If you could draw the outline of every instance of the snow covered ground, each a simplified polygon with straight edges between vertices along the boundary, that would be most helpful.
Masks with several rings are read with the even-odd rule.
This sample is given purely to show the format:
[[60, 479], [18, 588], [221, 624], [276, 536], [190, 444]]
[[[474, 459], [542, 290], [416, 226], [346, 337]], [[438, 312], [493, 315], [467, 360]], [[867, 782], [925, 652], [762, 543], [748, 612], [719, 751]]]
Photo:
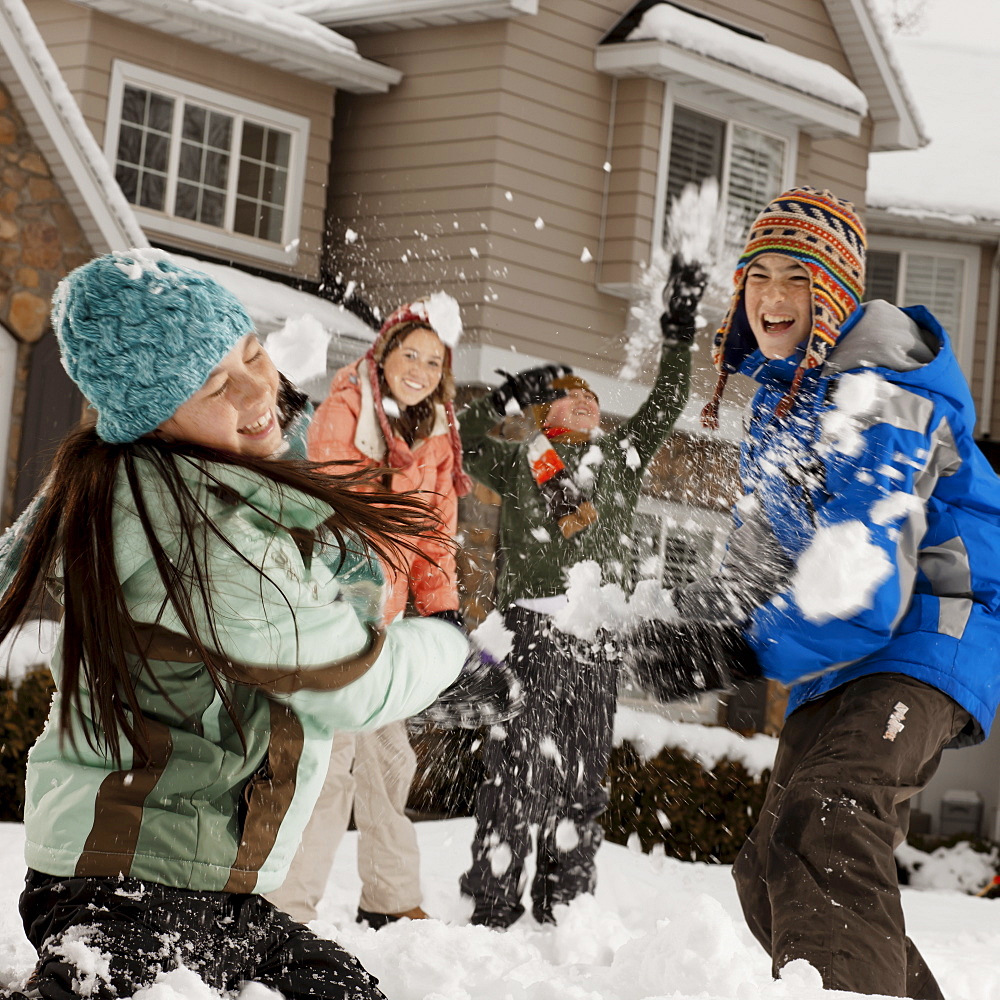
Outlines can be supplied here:
[[[378, 976], [389, 1000], [720, 1000], [807, 1000], [858, 995], [824, 992], [809, 967], [789, 969], [781, 982], [771, 981], [768, 960], [744, 927], [728, 866], [681, 862], [606, 843], [598, 853], [599, 885], [596, 893], [557, 910], [558, 926], [541, 928], [527, 916], [506, 933], [466, 925], [471, 905], [458, 894], [457, 879], [469, 856], [472, 819], [418, 823], [426, 909], [438, 919], [401, 923], [375, 933], [354, 923], [360, 884], [356, 872], [356, 834], [346, 836], [313, 929], [336, 938]], [[1000, 994], [1000, 900], [979, 899], [952, 889], [904, 889], [903, 898], [910, 932], [936, 974], [948, 1000], [995, 1000]], [[26, 977], [34, 956], [24, 937], [15, 910], [23, 873], [21, 825], [0, 823], [0, 856], [6, 860], [0, 872], [0, 987]], [[214, 994], [182, 969], [139, 995], [140, 1000], [214, 1000]], [[961, 851], [935, 866], [945, 882], [970, 861]], [[247, 989], [243, 1000], [264, 1000], [260, 989]]]

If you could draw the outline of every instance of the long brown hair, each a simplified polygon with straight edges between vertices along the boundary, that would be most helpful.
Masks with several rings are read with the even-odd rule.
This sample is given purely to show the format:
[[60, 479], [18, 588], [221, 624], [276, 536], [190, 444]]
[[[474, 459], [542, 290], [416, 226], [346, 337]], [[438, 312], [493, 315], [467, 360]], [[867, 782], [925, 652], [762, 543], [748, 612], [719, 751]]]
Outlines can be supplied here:
[[[442, 341], [444, 352], [441, 380], [432, 393], [418, 403], [408, 407], [400, 407], [399, 414], [387, 414], [389, 425], [411, 448], [415, 441], [428, 437], [433, 430], [436, 418], [436, 404], [442, 404], [455, 398], [454, 377], [451, 364], [451, 349]], [[419, 329], [428, 330], [438, 336], [428, 324], [414, 321], [400, 325], [376, 348], [375, 357], [378, 368], [379, 384], [383, 399], [387, 397], [393, 398], [384, 374], [384, 361], [393, 350], [401, 347], [409, 334]]]
[[[360, 549], [394, 566], [402, 566], [407, 553], [417, 551], [412, 539], [438, 525], [428, 506], [413, 494], [392, 494], [378, 486], [382, 469], [331, 475], [330, 464], [240, 456], [184, 442], [170, 442], [149, 436], [125, 445], [102, 442], [93, 428], [82, 428], [69, 434], [56, 454], [38, 517], [29, 536], [14, 579], [0, 602], [0, 641], [17, 626], [29, 604], [39, 602], [43, 584], [59, 588], [64, 609], [59, 714], [61, 733], [74, 741], [73, 712], [82, 720], [88, 745], [121, 762], [120, 733], [133, 748], [136, 767], [148, 759], [149, 733], [136, 690], [136, 677], [144, 671], [161, 694], [166, 695], [142, 649], [117, 570], [113, 527], [116, 485], [123, 476], [169, 601], [243, 740], [237, 709], [230, 694], [226, 667], [212, 613], [212, 581], [204, 545], [211, 533], [259, 574], [263, 573], [225, 537], [183, 473], [195, 469], [218, 497], [245, 504], [276, 525], [265, 512], [221, 481], [218, 466], [242, 469], [261, 477], [273, 489], [291, 488], [330, 505], [334, 511], [324, 523], [344, 559], [347, 551]], [[160, 541], [141, 485], [155, 476], [177, 513], [171, 530], [179, 539], [179, 553], [170, 557]], [[199, 634], [198, 610], [209, 623], [208, 635]]]

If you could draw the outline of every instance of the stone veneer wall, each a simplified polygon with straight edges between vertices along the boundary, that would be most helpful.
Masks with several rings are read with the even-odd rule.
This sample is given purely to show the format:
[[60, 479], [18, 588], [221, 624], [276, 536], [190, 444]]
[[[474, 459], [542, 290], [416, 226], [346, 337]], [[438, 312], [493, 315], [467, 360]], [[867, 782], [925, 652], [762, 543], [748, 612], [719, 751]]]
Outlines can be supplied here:
[[0, 322], [20, 343], [7, 460], [6, 495], [0, 498], [0, 527], [12, 519], [12, 486], [18, 463], [31, 346], [49, 330], [49, 303], [56, 284], [67, 273], [93, 255], [75, 215], [52, 176], [44, 157], [40, 154], [7, 90], [0, 84]]

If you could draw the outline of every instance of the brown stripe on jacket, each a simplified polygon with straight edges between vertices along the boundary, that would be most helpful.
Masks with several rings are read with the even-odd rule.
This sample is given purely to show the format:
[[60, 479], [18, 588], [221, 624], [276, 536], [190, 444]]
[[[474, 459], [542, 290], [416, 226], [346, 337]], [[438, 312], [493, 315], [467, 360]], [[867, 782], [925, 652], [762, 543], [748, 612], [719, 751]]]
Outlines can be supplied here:
[[147, 719], [149, 749], [147, 758], [136, 762], [131, 769], [112, 772], [102, 781], [95, 800], [94, 821], [75, 869], [75, 876], [129, 876], [142, 825], [144, 802], [162, 776], [172, 752], [172, 741], [169, 726]]
[[300, 720], [286, 705], [270, 702], [270, 737], [267, 759], [244, 786], [242, 809], [243, 818], [240, 843], [223, 892], [250, 893], [256, 887], [258, 872], [273, 848], [279, 828], [290, 806], [295, 790], [297, 771], [304, 743], [304, 736]]
[[[369, 643], [361, 653], [341, 660], [306, 668], [270, 667], [252, 665], [231, 660], [211, 651], [206, 650], [219, 671], [231, 680], [261, 689], [266, 694], [291, 694], [304, 689], [322, 691], [336, 690], [346, 686], [361, 677], [374, 663], [381, 653], [385, 640], [385, 631], [371, 627], [369, 631]], [[203, 662], [205, 658], [188, 637], [157, 625], [135, 622], [136, 650], [150, 660], [161, 660], [186, 663]]]

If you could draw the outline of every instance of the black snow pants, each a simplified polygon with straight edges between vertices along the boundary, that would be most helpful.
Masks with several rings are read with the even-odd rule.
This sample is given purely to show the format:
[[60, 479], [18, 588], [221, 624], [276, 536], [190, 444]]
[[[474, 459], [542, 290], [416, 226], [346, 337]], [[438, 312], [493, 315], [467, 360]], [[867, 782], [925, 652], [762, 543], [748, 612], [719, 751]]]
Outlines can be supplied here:
[[609, 802], [605, 784], [616, 700], [617, 668], [602, 653], [601, 644], [578, 640], [551, 627], [549, 616], [513, 605], [505, 614], [505, 625], [515, 636], [508, 662], [525, 690], [525, 709], [515, 719], [491, 730], [484, 747], [485, 780], [478, 790], [471, 866], [461, 879], [461, 890], [476, 901], [472, 922], [506, 928], [523, 914], [524, 865], [531, 848], [531, 826], [537, 824], [536, 868], [531, 890], [534, 918], [540, 922], [551, 922], [553, 908], [595, 888], [595, 856], [604, 836], [598, 818]]
[[748, 926], [772, 958], [773, 975], [792, 960], [805, 959], [820, 972], [825, 989], [932, 1000], [943, 998], [929, 967], [906, 934], [893, 852], [905, 837], [909, 820], [909, 800], [925, 786], [938, 768], [941, 752], [968, 724], [971, 716], [943, 692], [900, 673], [883, 673], [860, 678], [796, 709], [786, 720], [760, 819], [734, 864], [733, 873]]
[[[236, 991], [246, 982], [258, 982], [280, 992], [287, 999], [311, 998], [335, 1000], [386, 1000], [376, 981], [353, 956], [330, 940], [321, 939], [259, 895], [182, 890], [132, 878], [56, 877], [29, 870], [19, 906], [27, 937], [39, 954], [38, 962], [28, 985], [47, 1000], [74, 1000], [84, 996], [98, 1000], [120, 1000], [153, 983], [158, 975], [185, 966], [218, 991]], [[82, 947], [99, 961], [92, 957], [78, 965]]]

